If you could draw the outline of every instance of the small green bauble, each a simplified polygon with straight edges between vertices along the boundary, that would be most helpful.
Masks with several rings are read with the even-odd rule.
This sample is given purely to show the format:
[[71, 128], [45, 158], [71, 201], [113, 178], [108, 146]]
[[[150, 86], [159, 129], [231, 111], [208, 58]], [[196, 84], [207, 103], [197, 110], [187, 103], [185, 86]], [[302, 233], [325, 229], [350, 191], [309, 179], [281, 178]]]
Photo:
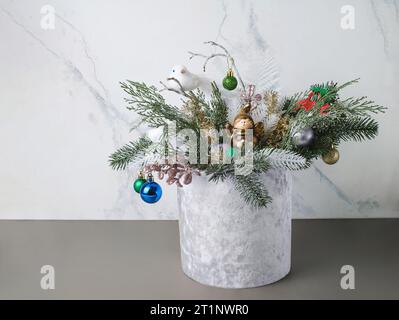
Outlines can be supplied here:
[[227, 75], [223, 80], [223, 87], [228, 90], [233, 90], [237, 87], [238, 83], [237, 79], [235, 78], [233, 73], [231, 69], [227, 74]]
[[141, 188], [143, 184], [147, 182], [147, 180], [143, 178], [139, 178], [137, 179], [136, 179], [133, 186], [135, 191], [135, 192], [140, 193]]

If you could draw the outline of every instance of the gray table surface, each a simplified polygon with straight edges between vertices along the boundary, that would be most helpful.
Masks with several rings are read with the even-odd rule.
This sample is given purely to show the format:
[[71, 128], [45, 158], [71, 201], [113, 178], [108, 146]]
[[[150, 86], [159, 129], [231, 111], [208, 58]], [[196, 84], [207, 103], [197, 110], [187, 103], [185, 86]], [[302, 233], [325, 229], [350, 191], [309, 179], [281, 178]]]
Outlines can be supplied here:
[[[293, 220], [292, 259], [292, 270], [287, 277], [272, 285], [251, 289], [220, 289], [201, 285], [186, 277], [180, 269], [178, 226], [176, 221], [0, 221], [0, 299], [7, 299], [361, 299], [399, 299], [399, 219], [374, 219], [370, 220]], [[352, 265], [355, 269], [355, 290], [343, 290], [340, 285], [341, 276], [340, 270], [343, 265]], [[43, 265], [52, 265], [55, 270], [55, 290], [43, 290], [40, 285], [41, 276], [40, 270]]]

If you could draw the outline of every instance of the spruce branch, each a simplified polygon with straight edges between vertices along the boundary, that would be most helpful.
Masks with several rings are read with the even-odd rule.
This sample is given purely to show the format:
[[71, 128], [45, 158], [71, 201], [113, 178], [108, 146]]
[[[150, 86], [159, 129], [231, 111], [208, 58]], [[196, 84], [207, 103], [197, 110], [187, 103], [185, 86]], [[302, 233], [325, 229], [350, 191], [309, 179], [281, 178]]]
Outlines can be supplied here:
[[137, 141], [131, 142], [122, 147], [112, 154], [109, 159], [110, 166], [115, 170], [125, 170], [127, 166], [130, 162], [134, 161], [141, 157], [145, 155], [147, 149], [152, 145], [152, 141], [146, 137], [140, 137]]
[[332, 136], [336, 142], [353, 140], [358, 142], [369, 139], [369, 140], [373, 139], [377, 136], [378, 132], [378, 122], [370, 117], [351, 117], [353, 118], [341, 119], [339, 120], [334, 127]]
[[271, 162], [269, 158], [270, 157], [265, 157], [260, 155], [260, 154], [256, 152], [254, 153], [253, 162], [253, 173], [258, 174], [266, 173], [272, 166]]
[[234, 165], [232, 164], [212, 164], [208, 165], [205, 171], [205, 174], [209, 177], [208, 181], [217, 183], [221, 181], [222, 182], [226, 180], [229, 177], [234, 175]]
[[[337, 115], [332, 113], [326, 116], [316, 115], [309, 117], [302, 111], [298, 113], [295, 123], [291, 125], [290, 129], [284, 137], [281, 147], [282, 149], [294, 151], [309, 160], [316, 158], [328, 152], [332, 144], [337, 145], [341, 142], [350, 140], [357, 141], [361, 141], [375, 138], [378, 132], [378, 122], [369, 117], [350, 116], [341, 114]], [[292, 135], [300, 128], [305, 128], [310, 126], [314, 131], [314, 141], [308, 146], [297, 146], [293, 144]]]
[[245, 176], [233, 176], [232, 178], [234, 185], [236, 189], [247, 204], [257, 209], [264, 207], [267, 207], [268, 204], [271, 203], [272, 199], [269, 195], [267, 189], [266, 189], [258, 175], [252, 174]]
[[337, 86], [337, 91], [339, 91], [346, 87], [359, 82], [360, 78], [357, 78], [346, 82], [341, 85]]
[[[228, 178], [230, 178], [236, 174], [236, 169], [240, 169], [249, 164], [244, 161], [240, 163], [240, 162], [236, 161], [228, 164], [209, 164], [205, 171], [206, 175], [210, 175], [209, 180], [216, 183], [220, 181], [224, 181]], [[271, 162], [268, 156], [264, 156], [261, 152], [255, 152], [253, 157], [252, 170], [251, 174], [259, 175], [265, 173], [272, 167]]]
[[268, 194], [267, 189], [263, 185], [259, 174], [267, 171], [271, 167], [267, 161], [264, 166], [258, 163], [257, 166], [251, 174], [247, 175], [235, 175], [234, 164], [209, 165], [206, 170], [206, 174], [210, 176], [209, 181], [217, 183], [229, 180], [234, 184], [235, 189], [239, 192], [245, 203], [256, 208], [266, 207], [273, 200]]
[[354, 116], [365, 116], [370, 117], [370, 113], [376, 114], [381, 113], [385, 113], [387, 108], [376, 104], [372, 101], [368, 100], [366, 96], [358, 98], [354, 98], [352, 97], [342, 101], [337, 102], [333, 108], [338, 112], [347, 113]]
[[254, 161], [256, 163], [265, 159], [269, 162], [271, 167], [278, 168], [282, 168], [290, 170], [300, 170], [308, 168], [310, 166], [310, 162], [305, 158], [299, 154], [295, 152], [287, 150], [282, 149], [270, 148], [265, 148], [259, 150], [255, 152]]
[[298, 102], [303, 99], [309, 94], [309, 90], [305, 91], [304, 91], [297, 93], [290, 97], [284, 99], [282, 109], [282, 111], [289, 114], [291, 113], [295, 113], [297, 111], [295, 110], [298, 106]]
[[298, 106], [298, 102], [309, 96], [312, 89], [318, 92], [325, 91], [319, 101], [313, 109], [319, 109], [323, 105], [328, 102], [328, 103], [333, 102], [335, 103], [338, 99], [338, 92], [344, 88], [358, 82], [360, 79], [355, 79], [350, 81], [349, 81], [340, 85], [332, 81], [327, 82], [323, 83], [313, 84], [310, 89], [296, 94], [291, 97], [286, 99], [283, 106], [283, 110], [291, 114], [295, 114], [301, 111], [297, 110]]

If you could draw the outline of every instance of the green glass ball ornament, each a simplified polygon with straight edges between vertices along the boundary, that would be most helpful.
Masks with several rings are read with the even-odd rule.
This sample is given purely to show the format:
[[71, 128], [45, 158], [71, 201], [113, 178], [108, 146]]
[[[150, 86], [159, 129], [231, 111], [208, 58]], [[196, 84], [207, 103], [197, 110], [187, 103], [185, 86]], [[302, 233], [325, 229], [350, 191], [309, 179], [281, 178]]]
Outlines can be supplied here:
[[146, 183], [146, 179], [141, 178], [137, 178], [139, 179], [136, 179], [133, 186], [136, 193], [140, 193], [141, 188], [144, 183]]
[[229, 70], [226, 76], [223, 80], [223, 87], [227, 90], [233, 90], [237, 87], [238, 83], [237, 79], [235, 78], [232, 70]]
[[147, 182], [147, 181], [144, 177], [143, 173], [141, 172], [140, 172], [137, 179], [134, 182], [133, 186], [134, 190], [136, 193], [140, 193], [141, 188], [143, 184]]

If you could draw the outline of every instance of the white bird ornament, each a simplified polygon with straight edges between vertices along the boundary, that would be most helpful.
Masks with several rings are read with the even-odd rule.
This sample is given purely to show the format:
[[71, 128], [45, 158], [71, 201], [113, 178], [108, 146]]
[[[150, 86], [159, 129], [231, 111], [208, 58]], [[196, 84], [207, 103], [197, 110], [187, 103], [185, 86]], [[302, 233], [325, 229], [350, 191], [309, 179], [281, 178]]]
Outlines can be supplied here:
[[[185, 91], [190, 91], [199, 88], [203, 90], [207, 90], [209, 85], [209, 81], [194, 74], [189, 71], [185, 66], [181, 65], [175, 65], [172, 69], [167, 82], [167, 87], [174, 90], [181, 91], [182, 88], [184, 92]], [[173, 80], [176, 79], [177, 81]]]

